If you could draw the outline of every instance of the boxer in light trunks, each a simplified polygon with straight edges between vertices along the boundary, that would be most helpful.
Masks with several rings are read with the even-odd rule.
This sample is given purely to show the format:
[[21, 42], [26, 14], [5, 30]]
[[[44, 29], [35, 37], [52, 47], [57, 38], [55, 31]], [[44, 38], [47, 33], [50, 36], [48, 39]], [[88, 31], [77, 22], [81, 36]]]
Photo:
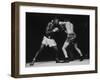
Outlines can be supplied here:
[[64, 27], [62, 27], [66, 30], [64, 32], [66, 33], [67, 37], [63, 45], [62, 50], [65, 56], [65, 62], [67, 62], [71, 60], [71, 59], [68, 58], [68, 54], [66, 50], [66, 49], [70, 44], [74, 44], [75, 49], [76, 49], [80, 56], [80, 61], [84, 60], [83, 59], [83, 55], [81, 51], [78, 47], [77, 43], [74, 42], [76, 37], [76, 35], [74, 31], [74, 27], [72, 23], [69, 21], [62, 21], [64, 22], [60, 22], [58, 23], [64, 25]]
[[37, 52], [34, 58], [33, 59], [31, 66], [32, 65], [33, 65], [36, 59], [39, 54], [44, 48], [46, 46], [52, 47], [56, 52], [56, 63], [62, 63], [64, 61], [60, 61], [58, 57], [59, 50], [58, 52], [58, 50], [56, 41], [52, 38], [53, 34], [57, 31], [59, 31], [59, 27], [55, 25], [57, 25], [61, 26], [57, 23], [59, 23], [58, 20], [59, 19], [53, 19], [55, 20], [51, 20], [51, 22], [49, 22], [46, 28], [45, 34], [42, 41], [40, 48]]

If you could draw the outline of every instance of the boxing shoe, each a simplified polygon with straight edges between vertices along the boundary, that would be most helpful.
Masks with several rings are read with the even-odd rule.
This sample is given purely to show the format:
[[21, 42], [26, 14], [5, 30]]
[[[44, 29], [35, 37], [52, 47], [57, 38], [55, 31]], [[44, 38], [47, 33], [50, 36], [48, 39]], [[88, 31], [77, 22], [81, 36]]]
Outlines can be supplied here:
[[56, 63], [64, 63], [64, 60], [59, 60], [57, 57], [56, 59]]
[[70, 61], [70, 59], [69, 58], [65, 58], [64, 61], [64, 62], [69, 63]]
[[30, 64], [30, 66], [33, 66], [35, 62], [35, 58]]
[[81, 60], [79, 61], [81, 61], [85, 60], [84, 59], [83, 55], [82, 57], [81, 55], [79, 59]]

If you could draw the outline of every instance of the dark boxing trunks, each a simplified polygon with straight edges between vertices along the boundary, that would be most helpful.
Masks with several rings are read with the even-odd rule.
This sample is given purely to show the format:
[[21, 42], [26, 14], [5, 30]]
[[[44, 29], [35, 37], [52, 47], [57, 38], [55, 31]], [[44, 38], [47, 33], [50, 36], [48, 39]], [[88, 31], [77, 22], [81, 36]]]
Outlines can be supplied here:
[[67, 41], [70, 42], [74, 41], [76, 37], [76, 34], [74, 33], [70, 33], [72, 34], [67, 34]]

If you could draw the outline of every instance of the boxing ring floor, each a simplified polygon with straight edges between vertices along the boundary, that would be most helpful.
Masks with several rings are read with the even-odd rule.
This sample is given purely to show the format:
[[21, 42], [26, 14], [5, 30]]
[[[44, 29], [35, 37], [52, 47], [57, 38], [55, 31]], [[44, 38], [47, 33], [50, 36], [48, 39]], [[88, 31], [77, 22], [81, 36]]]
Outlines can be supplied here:
[[37, 67], [50, 66], [65, 66], [78, 65], [88, 65], [90, 61], [89, 59], [85, 59], [82, 61], [76, 60], [68, 62], [70, 63], [65, 62], [67, 63], [56, 63], [56, 61], [52, 61], [40, 62], [35, 62], [34, 65], [32, 65], [30, 66], [30, 63], [27, 63], [26, 66], [27, 67]]

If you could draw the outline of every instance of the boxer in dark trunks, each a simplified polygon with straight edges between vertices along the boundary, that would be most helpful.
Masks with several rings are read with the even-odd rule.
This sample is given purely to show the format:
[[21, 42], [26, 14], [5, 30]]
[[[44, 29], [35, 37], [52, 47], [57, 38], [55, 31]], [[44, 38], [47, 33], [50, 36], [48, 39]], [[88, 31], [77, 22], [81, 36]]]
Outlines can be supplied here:
[[78, 53], [79, 53], [80, 57], [80, 61], [84, 60], [83, 59], [83, 55], [81, 51], [78, 47], [77, 43], [75, 41], [76, 35], [74, 31], [74, 27], [72, 23], [69, 21], [63, 21], [58, 23], [65, 26], [62, 27], [66, 30], [63, 31], [66, 33], [66, 39], [63, 45], [62, 50], [65, 56], [65, 62], [67, 62], [71, 60], [68, 58], [68, 54], [66, 50], [67, 47], [71, 44], [73, 44]]

